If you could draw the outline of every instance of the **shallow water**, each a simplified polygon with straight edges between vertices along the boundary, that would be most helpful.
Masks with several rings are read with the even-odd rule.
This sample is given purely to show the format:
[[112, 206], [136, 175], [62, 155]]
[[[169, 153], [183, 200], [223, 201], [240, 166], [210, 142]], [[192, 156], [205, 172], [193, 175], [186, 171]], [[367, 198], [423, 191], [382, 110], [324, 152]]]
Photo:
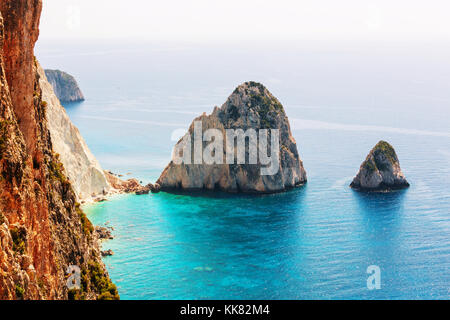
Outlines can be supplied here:
[[[76, 76], [87, 98], [84, 103], [65, 105], [70, 117], [78, 127], [104, 168], [148, 182], [154, 182], [170, 158], [172, 132], [179, 128], [186, 129], [194, 117], [223, 103], [237, 85], [246, 80], [260, 80], [284, 103], [309, 179], [308, 185], [282, 194], [256, 196], [215, 193], [175, 194], [162, 193], [146, 196], [124, 195], [107, 202], [85, 208], [94, 224], [114, 226], [115, 239], [104, 244], [104, 248], [113, 250], [116, 255], [103, 259], [123, 299], [380, 299], [441, 299], [450, 297], [450, 70], [447, 48], [432, 52], [387, 46], [347, 48], [301, 47], [291, 50], [268, 48], [218, 48], [130, 46], [122, 48], [112, 45], [106, 51], [93, 46], [54, 46], [42, 44], [37, 50], [43, 66], [62, 68]], [[381, 139], [389, 141], [397, 151], [403, 171], [411, 184], [411, 189], [390, 193], [365, 194], [352, 191], [348, 186], [368, 152]], [[381, 290], [368, 291], [366, 268], [374, 264], [381, 268]]]

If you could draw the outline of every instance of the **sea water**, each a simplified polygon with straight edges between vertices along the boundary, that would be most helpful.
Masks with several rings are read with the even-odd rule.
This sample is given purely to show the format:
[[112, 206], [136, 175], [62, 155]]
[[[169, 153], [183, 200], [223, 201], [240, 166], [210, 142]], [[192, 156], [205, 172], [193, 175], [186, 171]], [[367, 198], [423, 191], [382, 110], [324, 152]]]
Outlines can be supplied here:
[[[307, 185], [292, 191], [271, 195], [232, 195], [221, 193], [122, 195], [103, 203], [84, 207], [94, 224], [113, 226], [115, 239], [104, 243], [104, 249], [112, 249], [115, 255], [103, 258], [112, 279], [117, 284], [121, 299], [450, 299], [450, 79], [449, 48], [439, 44], [299, 44], [223, 45], [108, 43], [38, 43], [37, 55], [44, 67], [62, 69], [76, 76], [87, 99], [84, 103], [65, 104], [67, 112], [104, 168], [127, 177], [136, 177], [144, 183], [155, 182], [169, 160], [175, 141], [174, 132], [185, 131], [195, 117], [222, 104], [237, 85], [248, 80], [260, 81], [284, 104], [308, 177]], [[389, 193], [362, 193], [351, 190], [348, 186], [368, 152], [381, 139], [390, 142], [396, 150], [404, 173], [411, 184], [410, 189]], [[367, 286], [367, 267], [377, 265], [381, 271], [381, 290], [369, 290]]]

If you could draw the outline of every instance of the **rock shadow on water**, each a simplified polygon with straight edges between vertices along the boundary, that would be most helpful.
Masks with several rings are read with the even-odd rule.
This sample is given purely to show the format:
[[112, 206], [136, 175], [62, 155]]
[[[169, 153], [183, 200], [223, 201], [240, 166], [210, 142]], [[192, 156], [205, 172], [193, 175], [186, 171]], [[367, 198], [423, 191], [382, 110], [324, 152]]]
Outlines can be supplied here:
[[366, 233], [378, 238], [388, 239], [397, 237], [398, 235], [403, 217], [404, 202], [407, 189], [403, 189], [387, 192], [353, 192], [353, 195], [356, 200], [360, 213], [364, 221], [365, 229]]
[[198, 189], [189, 190], [177, 189], [173, 189], [169, 190], [161, 191], [161, 194], [168, 194], [172, 195], [185, 196], [195, 198], [227, 199], [244, 199], [267, 198], [277, 196], [292, 198], [293, 201], [300, 195], [304, 194], [307, 184], [302, 185], [294, 188], [290, 188], [282, 191], [269, 193], [234, 192], [228, 192], [216, 190]]

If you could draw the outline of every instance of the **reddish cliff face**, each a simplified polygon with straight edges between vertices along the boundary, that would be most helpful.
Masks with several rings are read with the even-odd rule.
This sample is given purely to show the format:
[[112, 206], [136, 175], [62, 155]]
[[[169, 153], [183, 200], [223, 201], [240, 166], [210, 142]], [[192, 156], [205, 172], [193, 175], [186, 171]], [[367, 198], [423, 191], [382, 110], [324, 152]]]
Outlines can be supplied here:
[[[45, 115], [46, 103], [42, 101], [36, 62], [34, 57], [33, 48], [38, 36], [38, 25], [42, 4], [40, 0], [0, 0], [0, 50], [0, 299], [17, 299], [118, 298], [117, 290], [110, 281], [101, 260], [96, 237], [91, 224], [74, 200], [75, 196], [70, 183], [64, 175], [59, 159], [53, 152]], [[79, 266], [82, 272], [81, 290], [69, 292], [66, 284], [66, 270], [71, 265]]]
[[[39, 35], [39, 23], [42, 6], [41, 0], [28, 0], [26, 1], [0, 0], [0, 8], [4, 21], [4, 39], [3, 48], [5, 53], [4, 58], [4, 65], [6, 73], [6, 78], [10, 88], [12, 101], [16, 114], [20, 115], [19, 126], [24, 136], [26, 144], [32, 154], [35, 151], [38, 138], [37, 125], [41, 120], [37, 108], [29, 108], [33, 105], [35, 80], [34, 71], [34, 47]], [[20, 72], [16, 71], [20, 67]]]

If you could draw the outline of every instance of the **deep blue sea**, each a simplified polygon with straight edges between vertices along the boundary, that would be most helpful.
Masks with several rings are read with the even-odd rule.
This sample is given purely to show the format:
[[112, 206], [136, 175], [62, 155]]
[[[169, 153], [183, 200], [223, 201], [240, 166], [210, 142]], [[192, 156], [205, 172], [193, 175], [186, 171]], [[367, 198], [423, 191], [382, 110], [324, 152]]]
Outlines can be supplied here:
[[[104, 203], [84, 207], [94, 224], [114, 226], [115, 239], [104, 244], [104, 248], [113, 250], [115, 255], [104, 259], [113, 281], [117, 284], [122, 299], [450, 299], [450, 62], [450, 47], [435, 43], [310, 43], [233, 45], [153, 44], [119, 42], [75, 43], [54, 42], [38, 43], [37, 56], [44, 67], [63, 69], [76, 77], [87, 99], [84, 103], [65, 105], [68, 113], [105, 169], [147, 182], [154, 182], [169, 161], [173, 144], [172, 133], [178, 129], [186, 130], [193, 118], [222, 104], [237, 85], [248, 80], [261, 81], [284, 105], [310, 181], [305, 187], [281, 194], [256, 196], [215, 193], [175, 194], [162, 193], [145, 196], [123, 195]], [[412, 185], [407, 191], [367, 194], [353, 191], [348, 186], [368, 152], [381, 139], [389, 141], [396, 149], [404, 173]], [[366, 268], [375, 264], [381, 268], [381, 290], [368, 290]]]

